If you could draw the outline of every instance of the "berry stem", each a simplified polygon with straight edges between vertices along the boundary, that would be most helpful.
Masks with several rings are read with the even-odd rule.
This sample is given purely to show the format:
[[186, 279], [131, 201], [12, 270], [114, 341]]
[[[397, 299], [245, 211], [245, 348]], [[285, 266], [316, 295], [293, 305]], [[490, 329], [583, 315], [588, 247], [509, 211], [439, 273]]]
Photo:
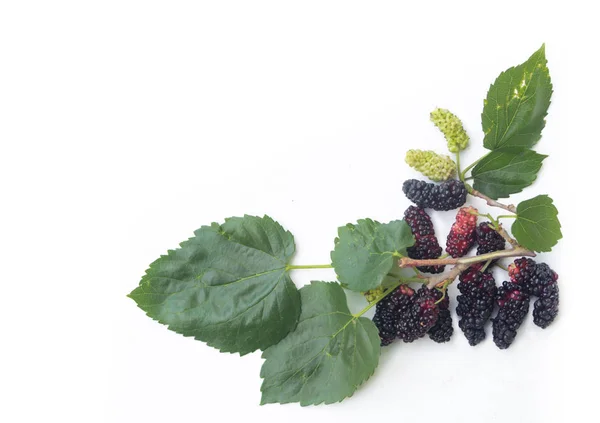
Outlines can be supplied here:
[[498, 224], [497, 227], [494, 228], [498, 233], [500, 235], [509, 243], [510, 243], [513, 248], [515, 248], [519, 247], [519, 245], [517, 241], [509, 235], [506, 231], [502, 226], [502, 225]]
[[286, 270], [303, 269], [319, 269], [328, 268], [332, 268], [334, 267], [330, 264], [312, 265], [293, 265], [289, 264], [286, 266]]
[[481, 160], [487, 156], [487, 154], [478, 159], [474, 162], [465, 168], [460, 175], [460, 180], [464, 182], [466, 174], [466, 173], [479, 163]]
[[501, 215], [497, 216], [497, 219], [503, 218], [507, 218], [516, 219], [518, 217], [515, 213], [515, 215]]
[[468, 268], [470, 266], [467, 264], [458, 264], [445, 274], [433, 276], [429, 278], [429, 282], [427, 286], [430, 289], [437, 287], [441, 289], [447, 289], [448, 285], [454, 281], [458, 275]]
[[461, 173], [460, 164], [460, 151], [459, 149], [456, 153], [456, 162], [457, 174], [460, 180], [464, 182], [464, 174]]
[[485, 272], [485, 271], [489, 266], [492, 262], [492, 260], [488, 260], [480, 270], [480, 272]]
[[493, 219], [495, 218], [489, 213], [484, 214], [476, 212], [471, 212], [471, 214], [481, 217], [483, 217], [487, 218], [491, 221], [494, 226], [493, 230], [498, 224], [497, 219]]
[[[441, 265], [462, 264], [469, 265], [477, 263], [500, 258], [521, 256], [534, 257], [536, 256], [535, 252], [529, 250], [517, 244], [514, 248], [506, 250], [502, 250], [476, 256], [455, 258], [435, 259], [413, 259], [406, 257], [402, 258], [399, 262], [399, 267], [403, 268], [419, 266], [434, 266]], [[499, 233], [504, 230], [500, 229]]]
[[[443, 301], [447, 294], [447, 289], [450, 284], [455, 278], [451, 280], [449, 279], [444, 280], [441, 284], [441, 286], [435, 285], [434, 286], [434, 287], [442, 292], [442, 296], [439, 300], [435, 302], [435, 304], [439, 304]], [[428, 286], [429, 289], [433, 289], [433, 287], [429, 287], [429, 284]]]
[[510, 212], [516, 213], [516, 208], [513, 204], [507, 205], [503, 204], [496, 201], [482, 193], [476, 190], [469, 185], [465, 184], [469, 194], [473, 196], [478, 197], [486, 201], [489, 206], [501, 208]]
[[390, 286], [383, 292], [381, 296], [376, 299], [372, 301], [364, 308], [359, 312], [353, 315], [353, 317], [357, 318], [361, 316], [374, 306], [393, 291], [399, 286], [403, 284], [407, 284], [413, 282], [426, 283], [427, 279], [423, 278], [416, 277], [412, 278], [402, 278], [397, 282], [396, 282]]

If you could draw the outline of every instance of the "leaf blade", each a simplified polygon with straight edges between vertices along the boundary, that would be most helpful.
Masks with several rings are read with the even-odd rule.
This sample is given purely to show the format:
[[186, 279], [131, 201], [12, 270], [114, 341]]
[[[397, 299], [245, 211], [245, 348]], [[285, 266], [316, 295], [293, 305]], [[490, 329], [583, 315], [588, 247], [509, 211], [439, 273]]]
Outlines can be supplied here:
[[482, 128], [485, 135], [484, 140], [484, 147], [493, 150], [503, 147], [516, 146], [528, 148], [532, 147], [540, 140], [552, 94], [552, 85], [545, 55], [545, 44], [526, 61], [519, 65], [508, 69], [499, 75], [488, 91], [482, 114]]
[[302, 406], [334, 403], [352, 395], [360, 385], [372, 375], [378, 364], [380, 351], [380, 342], [377, 329], [370, 319], [362, 317], [355, 317], [349, 311], [343, 290], [338, 283], [314, 282], [300, 289], [303, 304], [307, 305], [302, 311], [297, 328], [279, 343], [267, 349], [263, 354], [265, 361], [261, 369], [261, 378], [263, 378], [261, 404], [299, 402]]
[[334, 249], [331, 253], [332, 264], [338, 276], [339, 281], [352, 291], [362, 292], [373, 289], [380, 285], [385, 277], [395, 266], [399, 257], [406, 255], [406, 249], [414, 244], [414, 238], [409, 226], [401, 219], [384, 224], [368, 219], [361, 219], [355, 224], [351, 224], [338, 228], [338, 236], [336, 240]]
[[493, 151], [487, 154], [473, 169], [471, 173], [474, 179], [474, 188], [488, 196], [494, 199], [507, 198], [512, 194], [520, 192], [526, 187], [531, 185], [537, 179], [537, 174], [541, 168], [543, 160], [547, 157], [532, 150], [515, 147], [505, 147]]
[[546, 195], [540, 195], [528, 200], [521, 202], [517, 207], [517, 217], [513, 223], [511, 230], [518, 242], [525, 247], [531, 250], [539, 252], [548, 252], [555, 246], [562, 237], [560, 221], [557, 216], [559, 212], [554, 205], [552, 199]]
[[287, 272], [286, 266], [294, 250], [293, 236], [269, 217], [244, 216], [229, 219], [222, 225], [214, 224], [200, 228], [192, 238], [180, 244], [180, 248], [172, 250], [152, 263], [136, 289], [129, 295], [148, 316], [166, 325], [175, 332], [201, 340], [223, 352], [238, 352], [242, 355], [258, 349], [264, 349], [284, 338], [295, 326], [300, 313], [300, 300], [299, 293]]

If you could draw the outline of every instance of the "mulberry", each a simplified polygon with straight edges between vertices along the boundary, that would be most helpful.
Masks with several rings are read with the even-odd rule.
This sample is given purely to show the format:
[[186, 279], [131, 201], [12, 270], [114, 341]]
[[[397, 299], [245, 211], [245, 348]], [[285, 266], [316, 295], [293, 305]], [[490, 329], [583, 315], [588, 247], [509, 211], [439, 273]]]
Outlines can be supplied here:
[[469, 138], [463, 127], [462, 123], [458, 117], [445, 109], [436, 108], [430, 115], [431, 120], [440, 130], [444, 135], [447, 141], [447, 144], [449, 151], [455, 153], [465, 149], [469, 142]]
[[[438, 318], [435, 324], [428, 332], [429, 338], [438, 343], [448, 342], [450, 340], [453, 333], [452, 319], [449, 307], [449, 298], [447, 294], [442, 301], [438, 303], [439, 313]], [[436, 301], [439, 301], [443, 294], [439, 290], [434, 290]]]
[[384, 346], [391, 344], [396, 337], [398, 323], [400, 319], [409, 314], [413, 304], [411, 298], [415, 292], [411, 288], [404, 285], [401, 285], [376, 304], [376, 310], [373, 321], [379, 331], [379, 335], [381, 340], [381, 345]]
[[514, 263], [510, 264], [508, 268], [509, 276], [512, 282], [520, 285], [524, 287], [533, 276], [537, 263], [533, 260], [529, 258], [523, 257], [522, 258], [516, 259]]
[[454, 179], [446, 181], [438, 185], [414, 179], [409, 179], [404, 182], [403, 187], [403, 191], [407, 197], [411, 201], [421, 208], [431, 208], [438, 211], [448, 211], [462, 206], [466, 202], [467, 190], [463, 182]]
[[384, 292], [384, 287], [380, 286], [376, 288], [365, 292], [363, 294], [368, 302], [370, 303], [374, 301], [380, 297]]
[[452, 257], [457, 258], [466, 255], [469, 250], [475, 242], [475, 230], [477, 223], [477, 209], [470, 207], [463, 207], [458, 211], [455, 222], [452, 226], [449, 234], [447, 238], [446, 250]]
[[482, 262], [472, 266], [461, 274], [459, 278], [458, 288], [461, 294], [457, 296], [458, 305], [456, 309], [457, 314], [460, 318], [459, 322], [459, 326], [471, 346], [475, 346], [485, 338], [485, 332], [484, 328], [485, 324], [489, 319], [493, 311], [497, 290], [494, 279], [491, 273], [487, 272], [481, 272]]
[[495, 344], [501, 349], [506, 349], [512, 344], [519, 328], [528, 313], [530, 297], [523, 287], [515, 283], [505, 281], [502, 286], [498, 289], [497, 300], [499, 307], [498, 315], [492, 319], [493, 323], [493, 339]]
[[538, 297], [542, 296], [545, 287], [556, 284], [559, 276], [545, 263], [537, 264], [533, 259], [523, 257], [515, 260], [509, 267], [509, 275], [512, 282], [519, 284], [525, 287], [528, 293]]
[[425, 287], [421, 287], [411, 298], [412, 302], [411, 306], [404, 309], [397, 322], [396, 331], [396, 336], [405, 342], [409, 343], [424, 336], [436, 323], [439, 315], [439, 307], [435, 304], [436, 300], [436, 294], [431, 290]]
[[[434, 259], [439, 257], [442, 253], [442, 249], [435, 236], [435, 231], [431, 219], [423, 209], [411, 205], [404, 213], [404, 219], [410, 227], [415, 239], [415, 244], [407, 249], [407, 253], [410, 258], [417, 259]], [[432, 273], [440, 273], [444, 271], [445, 266], [422, 266], [417, 268], [423, 272]]]
[[534, 303], [534, 309], [533, 313], [534, 323], [541, 328], [545, 328], [551, 324], [558, 314], [559, 296], [559, 291], [557, 283], [552, 285], [549, 285], [544, 288], [541, 294]]
[[505, 249], [505, 245], [506, 241], [501, 235], [490, 226], [492, 224], [489, 222], [481, 222], [476, 229], [477, 255], [480, 255], [497, 251]]
[[449, 156], [436, 154], [434, 151], [410, 150], [406, 153], [405, 162], [433, 181], [443, 181], [452, 177], [456, 171], [456, 164]]
[[529, 294], [538, 297], [534, 304], [534, 323], [541, 328], [545, 328], [552, 323], [558, 313], [559, 299], [559, 291], [557, 283], [558, 279], [558, 274], [551, 269], [546, 263], [537, 263], [531, 259], [523, 257], [515, 260], [509, 267], [509, 275], [512, 282], [517, 283], [524, 287]]
[[[433, 236], [429, 236], [416, 240], [415, 245], [407, 249], [407, 253], [410, 258], [417, 259], [432, 259], [437, 258], [442, 254], [442, 249], [439, 245], [437, 239]], [[437, 265], [435, 266], [420, 266], [416, 268], [423, 272], [435, 274], [444, 272], [445, 265]]]

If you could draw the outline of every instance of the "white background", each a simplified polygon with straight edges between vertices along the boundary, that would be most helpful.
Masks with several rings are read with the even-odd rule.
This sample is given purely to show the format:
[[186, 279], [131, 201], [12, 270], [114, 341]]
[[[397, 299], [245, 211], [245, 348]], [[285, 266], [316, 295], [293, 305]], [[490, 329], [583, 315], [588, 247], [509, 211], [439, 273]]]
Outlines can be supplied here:
[[[598, 31], [594, 13], [584, 2], [435, 2], [221, 1], [22, 1], [0, 1], [0, 237], [1, 277], [0, 420], [4, 422], [52, 422], [305, 421], [534, 422], [592, 421], [597, 391], [597, 224], [586, 194], [597, 196], [598, 122]], [[297, 245], [296, 264], [327, 263], [337, 227], [367, 216], [384, 222], [401, 217], [408, 204], [399, 187], [404, 179], [419, 176], [402, 162], [407, 148], [446, 150], [443, 138], [427, 117], [434, 106], [449, 108], [462, 118], [473, 142], [462, 161], [468, 164], [482, 154], [480, 114], [487, 88], [500, 71], [523, 61], [544, 42], [555, 91], [539, 152], [550, 154], [535, 185], [514, 198], [514, 203], [544, 192], [551, 195], [560, 211], [564, 238], [553, 252], [542, 256], [561, 276], [561, 314], [546, 331], [533, 326], [530, 316], [510, 350], [498, 351], [490, 337], [478, 347], [469, 347], [458, 327], [450, 344], [439, 345], [425, 339], [384, 349], [377, 373], [351, 398], [337, 405], [301, 408], [296, 405], [260, 406], [259, 352], [240, 359], [178, 335], [147, 318], [125, 295], [135, 287], [148, 264], [202, 225], [234, 215], [268, 213], [294, 233]], [[293, 272], [299, 287], [312, 279], [333, 279], [333, 270]], [[436, 213], [437, 234], [443, 239], [453, 218], [453, 213]]]

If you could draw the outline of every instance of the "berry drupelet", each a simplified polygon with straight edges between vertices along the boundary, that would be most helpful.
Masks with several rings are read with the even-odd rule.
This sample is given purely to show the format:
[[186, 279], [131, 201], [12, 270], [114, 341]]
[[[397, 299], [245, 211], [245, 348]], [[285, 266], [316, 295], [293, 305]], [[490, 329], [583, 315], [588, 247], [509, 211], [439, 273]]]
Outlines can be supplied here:
[[458, 212], [455, 221], [452, 226], [449, 234], [447, 238], [446, 249], [447, 253], [454, 258], [462, 257], [467, 254], [469, 250], [473, 245], [475, 241], [475, 231], [477, 223], [477, 209], [469, 206], [461, 208]]
[[430, 208], [439, 211], [446, 211], [455, 209], [461, 207], [466, 202], [467, 190], [463, 182], [454, 179], [446, 181], [440, 184], [427, 183], [427, 182], [414, 179], [409, 179], [404, 182], [403, 187], [403, 191], [407, 197], [411, 201], [421, 208]]
[[[428, 214], [421, 208], [410, 206], [404, 213], [404, 219], [410, 227], [415, 239], [415, 244], [407, 249], [407, 253], [410, 258], [417, 259], [434, 259], [439, 257], [442, 253], [442, 249], [437, 240], [432, 222]], [[444, 271], [445, 266], [422, 266], [417, 268], [422, 272], [433, 273], [440, 273]]]

